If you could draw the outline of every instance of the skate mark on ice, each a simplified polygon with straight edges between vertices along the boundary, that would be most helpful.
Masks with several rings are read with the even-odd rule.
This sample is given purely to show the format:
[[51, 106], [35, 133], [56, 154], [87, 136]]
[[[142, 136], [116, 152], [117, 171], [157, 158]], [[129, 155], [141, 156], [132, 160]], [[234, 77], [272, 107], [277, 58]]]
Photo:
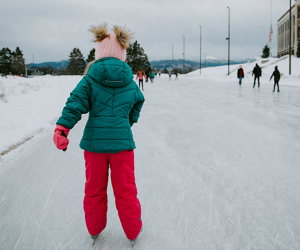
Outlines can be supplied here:
[[48, 194], [46, 202], [44, 208], [42, 210], [42, 217], [40, 223], [37, 223], [38, 227], [38, 231], [36, 236], [33, 250], [37, 249], [36, 248], [36, 245], [38, 237], [40, 232], [41, 226], [43, 222], [45, 219], [46, 212], [49, 202], [49, 201], [52, 197], [52, 194], [58, 182], [65, 171], [66, 171], [67, 167], [60, 173], [60, 174], [55, 181], [52, 186], [49, 193]]
[[66, 246], [68, 246], [77, 236], [78, 238], [79, 233], [77, 233], [74, 237], [70, 239], [68, 243], [66, 244], [61, 248], [60, 249], [62, 250], [66, 248]]
[[24, 222], [22, 226], [22, 229], [17, 241], [15, 245], [14, 250], [15, 250], [23, 234], [26, 222]]
[[[273, 234], [273, 238], [274, 237], [276, 226], [277, 226], [278, 214], [279, 207], [278, 206], [278, 193], [277, 186], [275, 186], [276, 190], [276, 211], [277, 209], [276, 213], [276, 217], [274, 226], [272, 236]], [[277, 233], [276, 240], [274, 240], [273, 250], [275, 249], [276, 243], [278, 236], [278, 235]]]

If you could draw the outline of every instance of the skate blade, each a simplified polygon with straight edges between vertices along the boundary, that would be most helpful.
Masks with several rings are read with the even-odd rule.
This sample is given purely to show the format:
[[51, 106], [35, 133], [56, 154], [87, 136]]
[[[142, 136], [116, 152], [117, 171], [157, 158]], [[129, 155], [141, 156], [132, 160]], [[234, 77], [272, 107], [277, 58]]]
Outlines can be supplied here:
[[95, 239], [92, 244], [93, 247], [96, 241], [96, 239]]
[[135, 243], [135, 239], [132, 243], [131, 249], [132, 248], [133, 250]]

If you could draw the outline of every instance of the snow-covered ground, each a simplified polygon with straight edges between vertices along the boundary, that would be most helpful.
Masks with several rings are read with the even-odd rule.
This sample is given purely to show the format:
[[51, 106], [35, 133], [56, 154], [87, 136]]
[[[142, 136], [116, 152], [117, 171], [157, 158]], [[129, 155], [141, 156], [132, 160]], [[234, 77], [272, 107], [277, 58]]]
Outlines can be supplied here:
[[[166, 75], [156, 78], [153, 84], [145, 83], [145, 101], [139, 123], [132, 127], [137, 147], [135, 151], [136, 179], [141, 204], [144, 229], [136, 244], [134, 249], [181, 249], [300, 249], [300, 185], [299, 163], [300, 159], [300, 80], [295, 73], [291, 78], [285, 74], [280, 83], [281, 93], [272, 93], [273, 85], [269, 81], [272, 68], [264, 68], [260, 89], [252, 87], [252, 77], [248, 74], [240, 87], [234, 71], [231, 76], [226, 76], [227, 66], [201, 70], [203, 74], [211, 69], [213, 73], [200, 76], [195, 72], [185, 76], [179, 76], [179, 81], [170, 81]], [[11, 144], [17, 143], [35, 134], [33, 138], [0, 158], [0, 249], [128, 249], [130, 245], [122, 229], [115, 206], [112, 189], [109, 183], [109, 198], [108, 225], [93, 248], [85, 225], [82, 205], [85, 176], [83, 153], [79, 145], [87, 115], [69, 133], [70, 144], [66, 152], [58, 151], [52, 141], [55, 123], [70, 92], [82, 77], [69, 76], [53, 77], [1, 79], [1, 87], [5, 94], [0, 101], [0, 124], [1, 148], [5, 150]], [[279, 71], [285, 71], [278, 61]]]
[[62, 110], [62, 107], [66, 101], [66, 98], [82, 77], [78, 76], [71, 77], [65, 76], [55, 77], [48, 75], [50, 76], [45, 76], [30, 78], [16, 77], [8, 76], [8, 79], [0, 78], [0, 153], [6, 150], [10, 147], [29, 138], [40, 131], [49, 127], [53, 128], [56, 121]]

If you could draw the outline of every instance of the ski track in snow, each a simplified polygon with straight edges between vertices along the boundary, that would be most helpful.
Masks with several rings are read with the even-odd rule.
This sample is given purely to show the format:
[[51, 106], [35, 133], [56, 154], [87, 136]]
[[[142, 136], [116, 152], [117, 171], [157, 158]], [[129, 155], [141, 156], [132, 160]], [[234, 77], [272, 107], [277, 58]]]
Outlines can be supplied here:
[[[240, 88], [236, 79], [187, 77], [179, 76], [179, 81], [169, 81], [167, 75], [156, 79], [153, 84], [145, 83], [145, 103], [138, 123], [133, 126], [133, 133], [137, 147], [135, 151], [136, 177], [139, 198], [142, 206], [143, 230], [133, 249], [161, 249], [165, 250], [184, 249], [271, 249], [300, 249], [299, 197], [300, 187], [299, 161], [300, 83], [298, 88], [295, 81], [289, 86], [289, 79], [282, 79], [281, 93], [272, 93], [272, 85], [262, 79], [260, 90], [252, 87], [252, 78], [246, 78]], [[0, 159], [0, 213], [3, 218], [0, 223], [0, 249], [60, 249], [130, 249], [130, 243], [123, 232], [115, 206], [112, 188], [109, 181], [108, 194], [108, 224], [93, 247], [84, 223], [83, 203], [85, 174], [83, 151], [78, 147], [87, 118], [85, 114], [82, 119], [69, 133], [70, 144], [66, 152], [58, 151], [53, 144], [52, 139], [53, 128], [47, 128], [41, 133]], [[65, 91], [65, 99], [58, 102], [64, 103], [69, 94]], [[74, 77], [74, 81], [78, 81], [78, 77]]]

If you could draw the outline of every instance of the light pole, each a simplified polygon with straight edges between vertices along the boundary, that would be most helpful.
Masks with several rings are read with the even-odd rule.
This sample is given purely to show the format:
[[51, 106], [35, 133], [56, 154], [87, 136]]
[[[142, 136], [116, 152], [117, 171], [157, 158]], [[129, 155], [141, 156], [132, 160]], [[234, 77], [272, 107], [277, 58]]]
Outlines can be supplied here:
[[174, 59], [173, 46], [173, 42], [172, 44], [172, 70], [174, 73]]
[[289, 75], [291, 75], [291, 29], [292, 25], [291, 24], [292, 20], [291, 15], [291, 0], [290, 1], [290, 11], [289, 9], [290, 15], [289, 30]]
[[201, 51], [202, 47], [201, 46], [202, 46], [201, 42], [202, 44], [202, 27], [203, 26], [199, 25], [200, 29], [200, 74], [201, 76]]
[[228, 38], [225, 39], [228, 40], [228, 76], [230, 73], [230, 9], [231, 8], [227, 7], [229, 11], [228, 20]]
[[183, 75], [185, 72], [185, 36], [183, 36]]
[[205, 69], [206, 67], [206, 57], [208, 53], [203, 53], [205, 57]]

